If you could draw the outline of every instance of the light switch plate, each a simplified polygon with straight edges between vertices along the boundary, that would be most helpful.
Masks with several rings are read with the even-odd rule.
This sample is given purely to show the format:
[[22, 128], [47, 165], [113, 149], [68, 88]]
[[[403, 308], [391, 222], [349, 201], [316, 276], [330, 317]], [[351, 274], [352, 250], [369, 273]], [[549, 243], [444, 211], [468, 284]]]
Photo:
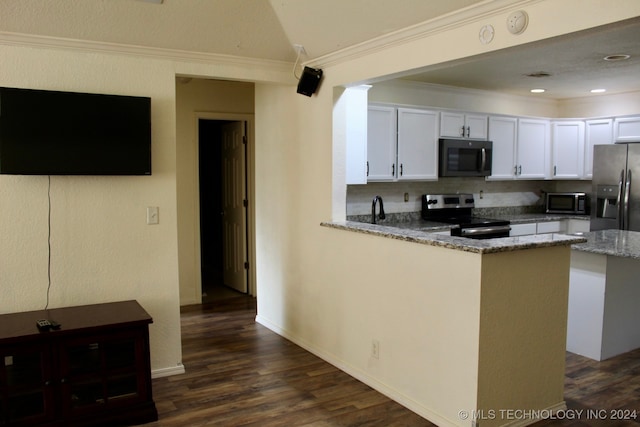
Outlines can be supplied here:
[[147, 207], [147, 216], [146, 220], [148, 225], [152, 225], [160, 223], [159, 222], [159, 208], [157, 207]]

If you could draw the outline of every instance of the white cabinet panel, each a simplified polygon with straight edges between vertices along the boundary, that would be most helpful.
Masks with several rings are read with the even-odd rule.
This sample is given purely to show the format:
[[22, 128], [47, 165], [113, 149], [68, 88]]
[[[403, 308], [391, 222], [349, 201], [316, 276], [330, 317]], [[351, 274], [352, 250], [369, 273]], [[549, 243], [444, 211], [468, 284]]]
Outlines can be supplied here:
[[515, 178], [515, 162], [517, 138], [517, 119], [512, 117], [492, 117], [489, 118], [489, 140], [493, 142], [492, 159], [492, 175], [487, 179], [511, 179]]
[[561, 233], [566, 231], [566, 223], [563, 221], [551, 221], [545, 222], [537, 223], [537, 234], [552, 233]]
[[480, 139], [484, 140], [487, 139], [487, 115], [467, 114], [456, 112], [441, 111], [440, 124], [440, 137], [446, 137], [461, 138]]
[[521, 179], [548, 179], [550, 175], [550, 128], [548, 120], [530, 119], [518, 119], [517, 177]]
[[568, 221], [567, 228], [566, 232], [569, 234], [589, 232], [590, 230], [590, 220], [570, 219]]
[[602, 119], [600, 120], [590, 120], [586, 121], [585, 136], [585, 155], [584, 172], [583, 176], [588, 179], [591, 179], [593, 174], [593, 149], [594, 145], [613, 144], [613, 119]]
[[367, 182], [382, 181], [393, 181], [396, 177], [396, 109], [393, 107], [381, 106], [369, 106], [368, 111], [367, 146]]
[[344, 143], [346, 150], [346, 165], [345, 176], [346, 184], [366, 184], [367, 135], [367, 114], [368, 98], [367, 92], [371, 86], [367, 85], [346, 88], [334, 106], [333, 115], [333, 135], [334, 143], [339, 144]]
[[398, 180], [437, 180], [438, 176], [438, 111], [402, 108], [398, 108]]
[[619, 118], [615, 119], [614, 124], [615, 142], [640, 142], [640, 116], [635, 117], [629, 117]]
[[510, 235], [512, 237], [526, 235], [533, 235], [537, 233], [536, 223], [528, 223], [526, 224], [510, 224], [511, 228]]
[[584, 170], [584, 155], [585, 133], [583, 121], [554, 121], [552, 125], [553, 169], [553, 179], [578, 179], [582, 178]]

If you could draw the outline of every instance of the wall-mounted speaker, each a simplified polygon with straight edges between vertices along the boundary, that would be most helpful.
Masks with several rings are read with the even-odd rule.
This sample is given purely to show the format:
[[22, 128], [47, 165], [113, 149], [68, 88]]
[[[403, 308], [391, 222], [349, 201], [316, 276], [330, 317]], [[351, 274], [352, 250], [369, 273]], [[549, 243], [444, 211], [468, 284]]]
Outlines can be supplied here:
[[309, 97], [314, 94], [318, 86], [321, 79], [323, 73], [321, 69], [316, 69], [305, 66], [299, 81], [297, 89], [297, 93], [299, 93]]

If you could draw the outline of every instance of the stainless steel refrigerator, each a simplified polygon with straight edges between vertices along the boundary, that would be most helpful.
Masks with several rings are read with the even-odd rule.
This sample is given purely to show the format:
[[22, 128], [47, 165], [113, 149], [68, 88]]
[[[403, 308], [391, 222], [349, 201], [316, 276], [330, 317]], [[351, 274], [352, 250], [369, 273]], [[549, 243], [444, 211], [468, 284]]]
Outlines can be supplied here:
[[590, 230], [616, 229], [640, 231], [640, 143], [627, 143], [623, 144], [601, 145], [594, 146], [591, 209]]

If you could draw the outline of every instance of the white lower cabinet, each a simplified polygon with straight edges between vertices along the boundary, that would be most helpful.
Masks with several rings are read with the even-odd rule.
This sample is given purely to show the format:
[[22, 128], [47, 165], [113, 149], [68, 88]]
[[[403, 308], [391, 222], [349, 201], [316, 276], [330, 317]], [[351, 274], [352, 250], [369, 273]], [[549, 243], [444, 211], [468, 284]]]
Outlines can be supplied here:
[[510, 238], [511, 237], [526, 235], [532, 235], [537, 233], [536, 223], [528, 223], [524, 224], [511, 224]]
[[553, 233], [562, 233], [573, 234], [579, 232], [588, 232], [590, 228], [590, 221], [578, 219], [565, 219], [567, 220], [549, 221], [535, 223], [515, 224], [511, 224], [511, 228], [510, 237], [529, 235]]
[[543, 222], [537, 223], [536, 234], [555, 233], [562, 233], [566, 232], [566, 225], [565, 221], [550, 221], [548, 222]]
[[585, 220], [569, 219], [568, 221], [566, 233], [569, 234], [582, 233], [590, 231], [590, 220]]

